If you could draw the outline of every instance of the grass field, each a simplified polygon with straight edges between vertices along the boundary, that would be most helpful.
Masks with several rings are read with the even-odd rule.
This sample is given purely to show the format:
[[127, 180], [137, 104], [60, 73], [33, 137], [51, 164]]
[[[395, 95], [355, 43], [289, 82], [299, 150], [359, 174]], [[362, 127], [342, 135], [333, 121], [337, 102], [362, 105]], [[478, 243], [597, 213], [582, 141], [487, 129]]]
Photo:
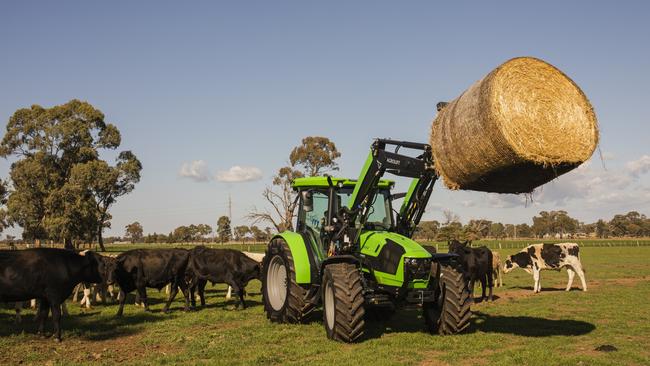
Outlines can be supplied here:
[[[86, 312], [75, 305], [68, 305], [72, 315], [63, 321], [63, 343], [35, 336], [35, 324], [26, 315], [23, 326], [13, 324], [13, 309], [0, 309], [0, 364], [39, 363], [56, 364], [109, 363], [172, 364], [321, 364], [353, 365], [372, 364], [469, 365], [473, 364], [522, 365], [650, 365], [650, 246], [584, 247], [581, 254], [586, 270], [589, 292], [563, 291], [567, 278], [566, 272], [542, 272], [542, 294], [532, 295], [532, 276], [520, 270], [505, 276], [505, 286], [495, 290], [496, 302], [475, 304], [472, 325], [466, 334], [442, 337], [425, 334], [424, 323], [417, 308], [400, 310], [391, 320], [369, 323], [366, 339], [357, 344], [340, 344], [327, 340], [319, 317], [306, 325], [278, 325], [267, 322], [261, 304], [260, 283], [254, 280], [248, 287], [247, 310], [234, 310], [234, 302], [224, 301], [225, 285], [207, 289], [207, 308], [187, 313], [181, 312], [182, 302], [177, 298], [170, 314], [161, 314], [163, 294], [150, 289], [153, 313], [146, 313], [133, 305], [127, 305], [124, 318], [114, 318], [117, 306], [98, 306]], [[594, 350], [601, 345], [614, 345], [618, 351], [608, 353]], [[517, 249], [499, 250], [503, 257]]]

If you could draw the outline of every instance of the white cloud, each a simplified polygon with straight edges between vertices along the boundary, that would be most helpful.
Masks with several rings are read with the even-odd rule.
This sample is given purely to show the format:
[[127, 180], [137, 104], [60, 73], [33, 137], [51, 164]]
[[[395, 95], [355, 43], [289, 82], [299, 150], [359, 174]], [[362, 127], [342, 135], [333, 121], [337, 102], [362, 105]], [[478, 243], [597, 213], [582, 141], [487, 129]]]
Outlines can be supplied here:
[[182, 177], [189, 178], [195, 181], [200, 182], [205, 182], [209, 180], [209, 171], [206, 162], [202, 160], [195, 160], [188, 163], [183, 163], [183, 164], [178, 174]]
[[215, 176], [216, 180], [222, 182], [226, 182], [230, 183], [256, 181], [262, 179], [262, 172], [259, 168], [255, 167], [251, 167], [233, 166], [229, 170], [223, 171], [218, 171]]
[[631, 161], [626, 164], [626, 167], [630, 175], [634, 177], [638, 177], [650, 171], [650, 155], [644, 155], [637, 160]]
[[461, 205], [465, 207], [472, 207], [476, 205], [476, 203], [474, 201], [470, 200], [463, 200], [462, 202], [461, 200]]
[[488, 193], [487, 198], [487, 203], [488, 207], [497, 208], [503, 208], [524, 207], [527, 203], [527, 199], [525, 195], [506, 194], [492, 193]]

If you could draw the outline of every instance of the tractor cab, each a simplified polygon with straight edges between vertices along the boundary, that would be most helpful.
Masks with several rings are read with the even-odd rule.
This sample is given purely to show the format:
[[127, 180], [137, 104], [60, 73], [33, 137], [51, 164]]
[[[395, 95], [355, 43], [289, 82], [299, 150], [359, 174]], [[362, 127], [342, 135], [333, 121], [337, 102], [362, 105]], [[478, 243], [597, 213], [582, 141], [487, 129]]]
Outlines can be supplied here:
[[[297, 231], [306, 237], [313, 245], [313, 249], [324, 257], [328, 255], [329, 245], [326, 241], [328, 237], [328, 217], [330, 217], [330, 210], [337, 212], [349, 201], [357, 181], [343, 178], [321, 177], [308, 177], [295, 179], [292, 186], [299, 194], [299, 200], [296, 227]], [[391, 231], [395, 226], [392, 207], [390, 190], [394, 185], [393, 181], [381, 180], [379, 184], [380, 189], [371, 207], [371, 212], [366, 222], [360, 228], [361, 222], [356, 221], [356, 230]]]

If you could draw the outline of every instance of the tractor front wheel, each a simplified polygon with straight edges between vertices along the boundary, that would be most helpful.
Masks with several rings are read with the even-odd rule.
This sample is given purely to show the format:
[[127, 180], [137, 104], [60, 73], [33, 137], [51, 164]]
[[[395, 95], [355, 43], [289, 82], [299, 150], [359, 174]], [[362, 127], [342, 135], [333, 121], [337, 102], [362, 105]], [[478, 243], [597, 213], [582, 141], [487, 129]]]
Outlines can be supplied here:
[[448, 335], [460, 333], [468, 327], [471, 314], [471, 308], [472, 299], [467, 282], [464, 277], [460, 265], [453, 263], [439, 263], [437, 274], [438, 278], [436, 291], [437, 295], [437, 301], [432, 303], [425, 303], [423, 307], [423, 313], [428, 330], [433, 334]]
[[327, 266], [324, 271], [322, 291], [323, 291], [323, 321], [326, 332], [329, 339], [350, 343], [358, 340], [363, 334], [365, 326], [364, 315], [365, 315], [363, 291], [359, 269], [354, 264], [346, 263], [334, 263]]
[[297, 323], [305, 321], [312, 311], [315, 306], [311, 303], [306, 301], [307, 290], [296, 282], [295, 266], [290, 248], [284, 240], [280, 238], [276, 238], [271, 241], [267, 249], [263, 262], [262, 290], [264, 305], [267, 316], [271, 321], [279, 323]]

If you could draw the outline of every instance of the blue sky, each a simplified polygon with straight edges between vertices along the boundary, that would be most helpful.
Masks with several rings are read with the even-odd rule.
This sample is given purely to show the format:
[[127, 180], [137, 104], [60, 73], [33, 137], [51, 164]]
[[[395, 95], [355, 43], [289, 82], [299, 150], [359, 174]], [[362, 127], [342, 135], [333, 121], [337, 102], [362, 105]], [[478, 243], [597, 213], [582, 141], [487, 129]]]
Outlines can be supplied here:
[[[374, 136], [425, 142], [437, 102], [452, 99], [499, 64], [515, 56], [537, 56], [557, 66], [577, 82], [593, 103], [600, 123], [603, 164], [598, 156], [577, 170], [539, 189], [528, 203], [524, 197], [473, 192], [453, 192], [440, 187], [435, 190], [425, 218], [441, 219], [443, 208], [455, 211], [463, 221], [481, 217], [508, 222], [527, 222], [542, 209], [565, 209], [580, 220], [591, 221], [634, 209], [650, 215], [650, 136], [648, 104], [650, 97], [650, 6], [648, 2], [547, 1], [543, 2], [324, 2], [290, 1], [188, 2], [20, 2], [0, 3], [0, 119], [4, 125], [15, 110], [35, 104], [51, 106], [76, 98], [93, 103], [122, 131], [122, 148], [134, 151], [144, 165], [142, 180], [132, 194], [123, 198], [113, 207], [113, 226], [106, 234], [123, 235], [125, 224], [140, 220], [146, 232], [168, 232], [177, 226], [200, 222], [215, 225], [217, 217], [227, 213], [228, 194], [232, 195], [234, 224], [244, 223], [243, 217], [254, 206], [265, 207], [260, 194], [276, 170], [287, 162], [289, 151], [307, 134], [331, 137], [342, 153], [340, 175], [356, 177]], [[226, 183], [214, 179], [216, 172], [233, 180], [245, 173], [253, 181]], [[7, 177], [10, 161], [1, 160], [0, 176]], [[259, 169], [246, 170], [223, 175], [234, 166]]]

